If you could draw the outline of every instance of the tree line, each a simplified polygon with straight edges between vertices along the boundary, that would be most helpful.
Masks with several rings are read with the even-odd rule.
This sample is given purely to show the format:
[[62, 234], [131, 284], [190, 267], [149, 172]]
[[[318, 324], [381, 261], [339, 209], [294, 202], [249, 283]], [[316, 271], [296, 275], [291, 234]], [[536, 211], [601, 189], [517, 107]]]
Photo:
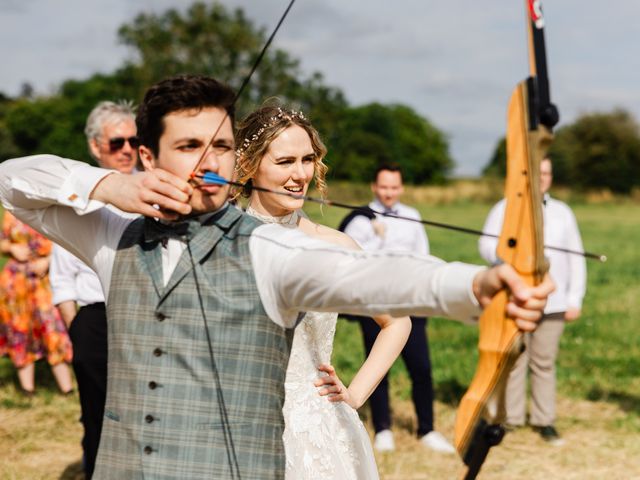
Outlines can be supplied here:
[[[83, 132], [87, 114], [98, 101], [128, 99], [139, 102], [148, 86], [168, 76], [186, 73], [210, 75], [237, 88], [250, 70], [266, 40], [267, 32], [253, 24], [240, 9], [227, 9], [222, 5], [197, 2], [184, 12], [172, 9], [160, 14], [140, 14], [132, 21], [119, 28], [118, 39], [131, 50], [131, 59], [111, 74], [96, 74], [85, 80], [70, 80], [63, 82], [54, 95], [34, 97], [28, 84], [17, 99], [0, 95], [0, 161], [19, 156], [40, 153], [54, 153], [61, 156], [91, 162]], [[321, 73], [303, 74], [298, 60], [282, 49], [273, 48], [268, 51], [237, 104], [238, 116], [242, 116], [274, 96], [292, 108], [301, 109], [318, 129], [330, 152], [327, 158], [331, 178], [368, 182], [379, 163], [394, 162], [401, 164], [408, 183], [443, 182], [453, 165], [445, 134], [408, 106], [373, 104], [351, 107], [340, 89], [327, 85]]]
[[[609, 189], [615, 193], [628, 194], [634, 188], [640, 187], [640, 126], [630, 113], [620, 108], [608, 113], [590, 113], [581, 115], [572, 123], [557, 129], [549, 154], [553, 161], [554, 175], [554, 182], [579, 189]], [[506, 144], [503, 137], [497, 144], [489, 163], [482, 172], [489, 176], [505, 176]]]

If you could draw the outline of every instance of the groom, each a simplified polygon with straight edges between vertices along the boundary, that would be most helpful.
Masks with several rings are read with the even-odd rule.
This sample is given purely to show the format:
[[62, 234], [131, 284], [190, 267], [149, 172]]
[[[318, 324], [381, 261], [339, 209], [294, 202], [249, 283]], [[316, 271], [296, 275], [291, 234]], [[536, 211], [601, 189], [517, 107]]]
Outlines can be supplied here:
[[[507, 265], [488, 269], [413, 255], [346, 251], [309, 238], [295, 229], [263, 224], [226, 204], [228, 186], [191, 184], [184, 180], [202, 157], [198, 172], [211, 171], [230, 179], [235, 163], [233, 131], [233, 91], [209, 77], [183, 76], [164, 80], [149, 89], [139, 109], [136, 121], [141, 142], [139, 153], [146, 172], [126, 176], [46, 154], [8, 161], [0, 164], [0, 198], [7, 209], [82, 259], [98, 273], [108, 302], [109, 365], [106, 410], [95, 475], [96, 479], [209, 479], [213, 478], [276, 479], [284, 478], [283, 420], [281, 412], [292, 329], [305, 311], [337, 311], [365, 315], [441, 315], [463, 319], [474, 318], [498, 291], [507, 287], [514, 293], [508, 311], [522, 329], [533, 330], [553, 286], [550, 281], [529, 289]], [[135, 221], [118, 210], [145, 215]]]

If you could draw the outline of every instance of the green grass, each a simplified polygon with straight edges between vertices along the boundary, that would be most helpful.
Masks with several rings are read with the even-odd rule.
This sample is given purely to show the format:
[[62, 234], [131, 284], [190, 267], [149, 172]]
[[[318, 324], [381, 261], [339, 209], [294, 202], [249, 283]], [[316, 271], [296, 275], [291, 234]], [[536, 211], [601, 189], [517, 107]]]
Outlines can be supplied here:
[[[640, 257], [637, 246], [640, 241], [640, 209], [634, 204], [583, 204], [572, 205], [577, 216], [586, 250], [607, 254], [609, 260], [603, 264], [588, 260], [588, 289], [582, 317], [578, 322], [568, 325], [562, 338], [558, 369], [558, 387], [561, 394], [593, 400], [604, 400], [617, 403], [629, 413], [640, 412], [640, 345], [636, 319], [640, 317]], [[477, 329], [435, 317], [428, 324], [434, 377], [438, 398], [448, 403], [455, 403], [473, 375], [477, 358]], [[364, 355], [358, 324], [340, 320], [337, 330], [333, 361], [347, 382], [351, 379], [363, 361]], [[432, 253], [446, 260], [457, 260], [474, 263], [483, 263], [477, 251], [477, 237], [434, 228], [427, 228]], [[480, 229], [491, 204], [467, 201], [457, 203], [416, 206], [424, 218]], [[348, 211], [342, 209], [309, 204], [305, 211], [316, 221], [335, 227]], [[394, 393], [403, 398], [409, 398], [409, 384], [403, 362], [396, 362], [391, 372]], [[7, 359], [0, 362], [0, 385], [12, 382], [13, 369]], [[358, 188], [347, 201], [357, 204], [365, 204], [369, 195], [366, 188]], [[0, 256], [0, 267], [6, 259]]]
[[[640, 210], [634, 205], [594, 204], [573, 205], [582, 233], [585, 248], [590, 251], [606, 254], [610, 260], [603, 264], [588, 259], [588, 289], [583, 308], [583, 316], [579, 321], [568, 325], [563, 336], [558, 364], [558, 388], [561, 395], [592, 400], [603, 400], [617, 404], [631, 415], [631, 428], [640, 428], [640, 345], [637, 322], [640, 315], [638, 298], [640, 294], [640, 260], [637, 246], [640, 241]], [[438, 399], [455, 404], [473, 376], [477, 359], [476, 347], [477, 329], [435, 317], [428, 325], [434, 377]], [[458, 260], [474, 263], [483, 263], [477, 251], [477, 237], [434, 228], [427, 228], [432, 253], [446, 260]], [[342, 320], [338, 325], [333, 362], [348, 382], [362, 362], [364, 356], [358, 325]], [[424, 218], [480, 229], [491, 204], [464, 202], [432, 206], [422, 205], [418, 207]], [[391, 372], [393, 392], [401, 398], [409, 398], [409, 381], [403, 363], [397, 361]], [[347, 211], [325, 207], [323, 216], [315, 205], [307, 209], [311, 218], [331, 226], [336, 226]]]

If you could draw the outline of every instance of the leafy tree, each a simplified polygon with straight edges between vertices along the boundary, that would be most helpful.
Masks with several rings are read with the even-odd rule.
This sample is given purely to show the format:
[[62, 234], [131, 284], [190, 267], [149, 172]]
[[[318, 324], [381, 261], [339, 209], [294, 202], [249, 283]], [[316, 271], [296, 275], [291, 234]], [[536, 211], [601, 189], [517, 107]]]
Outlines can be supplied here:
[[[616, 110], [610, 113], [595, 113], [582, 115], [576, 121], [557, 130], [549, 152], [554, 164], [554, 182], [580, 188], [608, 188], [617, 193], [628, 193], [635, 186], [640, 186], [640, 127], [631, 114], [623, 110]], [[483, 174], [491, 176], [505, 176], [506, 148], [504, 137], [498, 141], [490, 161], [484, 169]]]
[[[552, 159], [553, 163], [554, 183], [559, 184], [568, 184], [568, 175], [567, 156], [563, 149], [558, 143], [561, 135], [561, 130], [558, 130], [554, 141], [547, 155]], [[507, 157], [506, 142], [506, 138], [502, 137], [497, 143], [495, 147], [489, 163], [483, 169], [482, 174], [491, 177], [497, 177], [501, 178], [506, 176], [506, 161]]]
[[[30, 154], [49, 151], [72, 158], [89, 160], [83, 133], [86, 116], [96, 103], [103, 100], [129, 99], [138, 102], [149, 85], [170, 75], [185, 73], [199, 73], [214, 76], [237, 88], [248, 73], [266, 40], [265, 31], [254, 26], [240, 9], [232, 11], [217, 3], [209, 6], [202, 2], [196, 2], [184, 14], [170, 9], [162, 15], [140, 14], [132, 22], [120, 27], [119, 39], [133, 51], [132, 59], [112, 74], [96, 74], [85, 80], [68, 80], [61, 85], [58, 94], [48, 98], [39, 97], [23, 98], [10, 105], [6, 125], [0, 115], [0, 160], [20, 154]], [[291, 58], [287, 52], [272, 47], [267, 52], [239, 102], [239, 113], [247, 112], [268, 97], [276, 95], [285, 102], [305, 111], [326, 139], [330, 139], [341, 112], [348, 106], [341, 90], [325, 85], [321, 74], [314, 73], [305, 78], [300, 71], [298, 60]]]
[[[130, 99], [139, 102], [148, 85], [174, 74], [197, 73], [215, 76], [237, 89], [252, 67], [267, 38], [265, 29], [256, 27], [245, 15], [241, 9], [231, 10], [217, 3], [210, 5], [198, 1], [184, 12], [172, 9], [160, 14], [141, 14], [119, 29], [119, 40], [131, 49], [132, 56], [122, 67], [109, 74], [96, 74], [85, 80], [69, 80], [64, 82], [56, 95], [49, 97], [26, 96], [8, 103], [4, 113], [0, 109], [0, 159], [22, 154], [51, 152], [72, 158], [90, 161], [83, 133], [86, 116], [96, 103], [103, 100]], [[367, 182], [380, 162], [397, 162], [403, 166], [406, 181], [416, 183], [442, 181], [452, 165], [445, 136], [431, 124], [408, 107], [399, 105], [385, 106], [376, 104], [350, 109], [341, 90], [327, 85], [319, 72], [303, 75], [298, 61], [283, 50], [270, 47], [239, 101], [239, 117], [274, 95], [291, 107], [302, 109], [318, 129], [329, 148], [334, 177]]]
[[[229, 10], [217, 3], [210, 5], [197, 1], [183, 15], [173, 8], [162, 14], [140, 14], [129, 24], [122, 26], [119, 31], [119, 39], [136, 53], [136, 59], [129, 64], [141, 85], [149, 85], [167, 76], [186, 73], [199, 73], [213, 76], [238, 89], [250, 70], [268, 38], [264, 28], [257, 28], [245, 15], [242, 9]], [[341, 91], [324, 85], [322, 75], [314, 72], [309, 78], [303, 78], [298, 60], [293, 58], [285, 51], [270, 46], [239, 101], [239, 111], [246, 113], [269, 97], [276, 95], [286, 102], [295, 104], [304, 109], [317, 112], [321, 109], [330, 112], [338, 112], [347, 106]], [[321, 123], [326, 123], [327, 112], [318, 115]]]
[[489, 162], [482, 171], [482, 174], [486, 176], [497, 177], [504, 177], [506, 174], [506, 160], [507, 156], [506, 151], [506, 138], [502, 137], [497, 143], [494, 149], [493, 153]]
[[569, 166], [569, 175], [571, 184], [584, 188], [608, 188], [617, 193], [629, 193], [634, 186], [640, 186], [640, 126], [628, 111], [616, 110], [609, 113], [594, 113], [581, 116], [572, 124], [559, 131], [556, 143], [558, 152], [567, 159]]
[[403, 170], [403, 178], [409, 183], [442, 182], [453, 164], [448, 151], [448, 143], [446, 137], [426, 119], [420, 116], [408, 106], [396, 105], [387, 106], [375, 103], [345, 111], [337, 130], [328, 159], [333, 177], [358, 181], [369, 181], [378, 165], [391, 162], [399, 164]]
[[13, 100], [11, 98], [0, 92], [0, 161], [1, 161], [21, 155], [18, 148], [15, 144], [6, 124], [6, 118], [7, 112], [10, 107]]

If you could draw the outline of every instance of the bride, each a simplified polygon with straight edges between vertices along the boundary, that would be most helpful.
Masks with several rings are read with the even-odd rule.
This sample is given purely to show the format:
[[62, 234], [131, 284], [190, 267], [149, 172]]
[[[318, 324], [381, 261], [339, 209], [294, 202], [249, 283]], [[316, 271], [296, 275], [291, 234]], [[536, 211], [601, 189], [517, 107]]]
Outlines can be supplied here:
[[[368, 398], [402, 350], [411, 329], [410, 319], [381, 316], [375, 319], [381, 327], [381, 331], [369, 356], [347, 389], [341, 382], [330, 363], [337, 313], [307, 312], [295, 330], [290, 360], [286, 376], [284, 409], [285, 429], [283, 437], [286, 455], [286, 476], [287, 480], [314, 479], [377, 479], [378, 475], [373, 452], [368, 435], [356, 411]], [[242, 121], [237, 134], [238, 146], [237, 181], [246, 185], [239, 194], [249, 198], [247, 213], [265, 222], [282, 224], [291, 228], [298, 228], [310, 236], [354, 249], [360, 248], [351, 238], [338, 231], [314, 223], [302, 213], [303, 200], [252, 189], [253, 185], [276, 191], [304, 195], [313, 179], [321, 196], [326, 194], [325, 174], [328, 169], [322, 160], [327, 152], [315, 129], [302, 113], [276, 106], [263, 106]]]

